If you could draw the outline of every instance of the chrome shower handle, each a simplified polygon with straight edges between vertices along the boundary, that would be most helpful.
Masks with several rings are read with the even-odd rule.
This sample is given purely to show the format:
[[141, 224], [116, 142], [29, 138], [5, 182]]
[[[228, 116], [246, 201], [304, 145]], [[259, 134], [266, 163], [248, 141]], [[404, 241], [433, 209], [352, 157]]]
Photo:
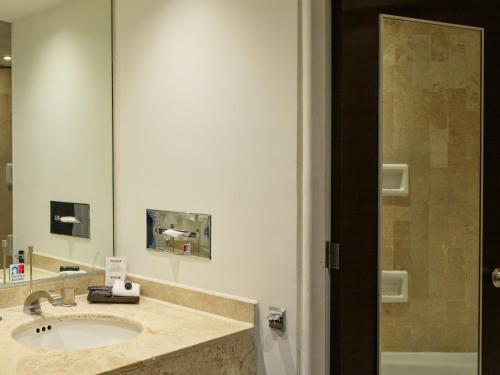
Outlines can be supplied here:
[[496, 268], [492, 273], [492, 281], [493, 285], [497, 288], [500, 288], [500, 268]]

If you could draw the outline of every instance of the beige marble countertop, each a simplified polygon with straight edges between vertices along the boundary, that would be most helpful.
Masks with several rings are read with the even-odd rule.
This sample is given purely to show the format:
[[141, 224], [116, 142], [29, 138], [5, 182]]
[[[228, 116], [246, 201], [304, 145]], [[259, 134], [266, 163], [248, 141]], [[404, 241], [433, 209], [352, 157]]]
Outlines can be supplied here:
[[[53, 375], [66, 374], [97, 374], [169, 356], [175, 356], [184, 351], [188, 352], [212, 343], [241, 334], [250, 334], [254, 331], [252, 324], [234, 320], [149, 298], [141, 297], [140, 305], [110, 304], [91, 304], [86, 301], [86, 296], [77, 296], [78, 305], [74, 307], [54, 307], [46, 303], [42, 303], [43, 316], [35, 317], [23, 313], [22, 306], [18, 306], [1, 309], [0, 334], [0, 366], [2, 374], [49, 374]], [[12, 332], [20, 325], [28, 324], [46, 318], [57, 318], [58, 316], [85, 315], [103, 315], [135, 321], [143, 326], [143, 330], [138, 336], [115, 345], [100, 348], [68, 351], [45, 349], [23, 345], [12, 338]]]

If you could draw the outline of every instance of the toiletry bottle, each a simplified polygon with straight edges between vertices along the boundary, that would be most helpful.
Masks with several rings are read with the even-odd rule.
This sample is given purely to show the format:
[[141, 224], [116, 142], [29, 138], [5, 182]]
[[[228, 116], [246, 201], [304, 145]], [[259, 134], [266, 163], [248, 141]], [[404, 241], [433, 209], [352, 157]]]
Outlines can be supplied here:
[[24, 250], [19, 250], [18, 253], [18, 263], [25, 263], [25, 261]]

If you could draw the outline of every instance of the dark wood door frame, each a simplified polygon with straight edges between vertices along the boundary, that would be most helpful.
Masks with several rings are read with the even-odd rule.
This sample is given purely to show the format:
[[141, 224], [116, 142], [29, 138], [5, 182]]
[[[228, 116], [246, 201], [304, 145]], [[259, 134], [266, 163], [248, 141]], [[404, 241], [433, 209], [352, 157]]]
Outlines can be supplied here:
[[332, 58], [332, 241], [340, 243], [340, 271], [332, 271], [331, 308], [331, 373], [337, 375], [370, 375], [378, 373], [378, 226], [379, 110], [379, 15], [384, 14], [480, 27], [485, 28], [484, 95], [484, 121], [483, 250], [482, 366], [484, 375], [493, 375], [499, 372], [496, 357], [498, 349], [493, 342], [500, 344], [500, 291], [492, 286], [490, 278], [492, 269], [500, 265], [500, 0], [332, 0], [333, 39]]

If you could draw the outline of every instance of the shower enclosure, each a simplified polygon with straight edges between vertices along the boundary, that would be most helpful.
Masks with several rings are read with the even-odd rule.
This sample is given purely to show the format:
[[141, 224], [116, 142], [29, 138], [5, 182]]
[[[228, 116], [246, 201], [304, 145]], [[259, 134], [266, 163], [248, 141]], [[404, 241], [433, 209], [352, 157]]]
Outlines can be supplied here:
[[500, 321], [500, 105], [500, 2], [467, 0], [352, 0], [332, 3], [332, 234], [334, 265], [331, 269], [331, 373], [345, 375], [375, 374], [390, 375], [493, 375], [499, 373]]

